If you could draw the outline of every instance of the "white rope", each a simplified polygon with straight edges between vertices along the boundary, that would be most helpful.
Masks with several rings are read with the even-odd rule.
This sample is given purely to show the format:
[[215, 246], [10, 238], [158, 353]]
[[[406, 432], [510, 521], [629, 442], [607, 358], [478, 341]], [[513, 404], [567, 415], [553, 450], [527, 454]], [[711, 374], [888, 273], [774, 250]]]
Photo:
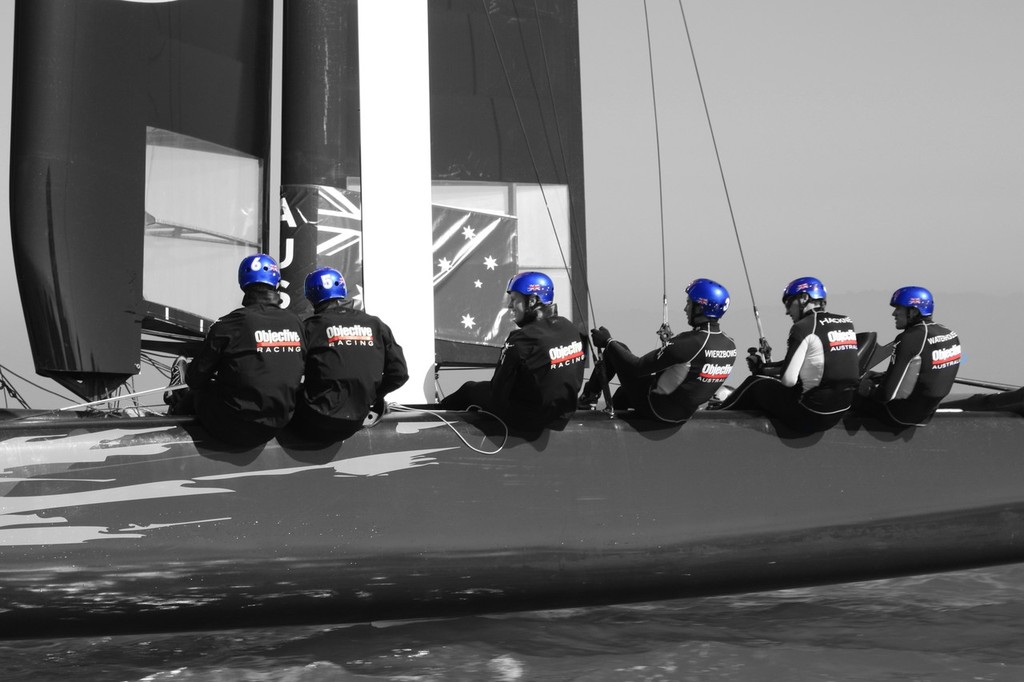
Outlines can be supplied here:
[[501, 451], [506, 445], [509, 435], [508, 427], [502, 419], [492, 413], [486, 411], [476, 405], [472, 405], [464, 412], [479, 412], [491, 416], [501, 424], [505, 432], [501, 445], [495, 451], [485, 451], [470, 444], [456, 429], [453, 423], [441, 416], [438, 411], [429, 410], [421, 408], [415, 408], [397, 403], [388, 403], [388, 407], [389, 411], [416, 413], [431, 415], [443, 423], [469, 448], [478, 453], [488, 455], [494, 455]]
[[56, 412], [60, 412], [89, 407], [96, 405], [119, 401], [119, 400], [132, 398], [156, 392], [162, 392], [175, 391], [187, 388], [187, 384], [181, 384], [173, 386], [153, 388], [137, 392], [110, 397], [90, 402], [73, 405], [55, 410]]
[[[3, 421], [8, 423], [38, 418], [45, 415], [78, 409], [106, 403], [114, 402], [124, 399], [134, 398], [140, 396], [157, 392], [175, 391], [187, 388], [187, 384], [183, 384], [167, 387], [159, 387], [129, 394], [114, 396], [99, 400], [56, 409], [35, 411], [31, 414]], [[145, 406], [136, 405], [135, 409], [144, 410], [155, 416], [162, 416], [161, 414], [150, 410]]]

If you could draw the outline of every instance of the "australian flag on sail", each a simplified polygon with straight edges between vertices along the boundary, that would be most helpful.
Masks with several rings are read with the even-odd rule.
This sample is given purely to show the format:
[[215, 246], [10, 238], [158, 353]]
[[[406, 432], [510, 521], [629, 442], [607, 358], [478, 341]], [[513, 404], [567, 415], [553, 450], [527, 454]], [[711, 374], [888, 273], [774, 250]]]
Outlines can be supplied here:
[[433, 210], [433, 236], [435, 323], [435, 336], [441, 340], [496, 346], [501, 344], [514, 326], [505, 303], [507, 282], [517, 271], [517, 255], [516, 244], [517, 222], [515, 217], [434, 205]]
[[302, 315], [312, 313], [311, 307], [302, 294], [306, 274], [319, 267], [331, 267], [341, 272], [346, 282], [349, 299], [354, 301], [356, 308], [362, 308], [363, 290], [361, 237], [361, 194], [357, 191], [314, 185], [288, 185], [282, 187], [282, 213], [281, 228], [283, 288], [290, 298], [289, 308]]
[[[505, 288], [509, 279], [517, 272], [517, 221], [514, 217], [435, 205], [432, 212], [435, 319], [435, 334], [438, 339], [455, 342], [500, 346], [514, 326], [505, 306]], [[282, 288], [289, 297], [289, 308], [303, 316], [313, 312], [302, 292], [305, 274], [319, 267], [334, 267], [345, 277], [350, 299], [361, 309], [363, 300], [361, 198], [359, 191], [313, 185], [288, 185], [282, 187], [281, 249], [282, 255]]]

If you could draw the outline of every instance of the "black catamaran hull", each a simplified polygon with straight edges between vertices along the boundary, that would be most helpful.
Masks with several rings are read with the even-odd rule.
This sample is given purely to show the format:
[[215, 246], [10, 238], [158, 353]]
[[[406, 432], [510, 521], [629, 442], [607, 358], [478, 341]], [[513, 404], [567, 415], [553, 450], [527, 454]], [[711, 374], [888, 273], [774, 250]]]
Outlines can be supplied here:
[[[229, 451], [208, 440], [194, 424], [170, 419], [68, 419], [0, 424], [0, 635], [4, 637], [357, 621], [583, 605], [743, 591], [882, 577], [1024, 560], [1024, 419], [1010, 414], [939, 414], [930, 427], [894, 434], [851, 418], [823, 435], [782, 438], [765, 418], [739, 413], [703, 413], [679, 429], [611, 419], [601, 413], [580, 413], [565, 426], [531, 438], [513, 437], [498, 454], [481, 454], [463, 445], [448, 428], [423, 414], [391, 415], [343, 443], [318, 448], [283, 438], [257, 450]], [[447, 414], [473, 445], [492, 450], [500, 440], [493, 423], [482, 417]]]

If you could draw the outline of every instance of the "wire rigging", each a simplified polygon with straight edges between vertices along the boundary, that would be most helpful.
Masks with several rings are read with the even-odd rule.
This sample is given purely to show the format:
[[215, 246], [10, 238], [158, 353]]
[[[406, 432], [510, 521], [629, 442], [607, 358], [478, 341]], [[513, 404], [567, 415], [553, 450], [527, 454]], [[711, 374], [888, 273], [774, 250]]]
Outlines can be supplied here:
[[[536, 155], [531, 144], [518, 98], [516, 97], [508, 66], [500, 48], [496, 32], [488, 5], [488, 0], [481, 0], [482, 5], [496, 53], [505, 79], [520, 128], [541, 194], [563, 266], [568, 273], [570, 269], [566, 256], [556, 229], [548, 198], [542, 182]], [[576, 308], [582, 311], [587, 309], [581, 305], [576, 290], [570, 285], [570, 292]]]
[[34, 382], [6, 367], [0, 365], [0, 371], [8, 373], [16, 377], [20, 380], [32, 386], [37, 389], [69, 402], [74, 402], [74, 400], [65, 396], [48, 389]]
[[[499, 44], [491, 15], [486, 0], [482, 0], [484, 11], [493, 42], [516, 114], [547, 213], [549, 222], [563, 266], [568, 273], [570, 269], [555, 224], [546, 192], [543, 185], [536, 157], [528, 135], [518, 98], [515, 93], [508, 68]], [[557, 115], [557, 111], [541, 26], [540, 13], [535, 0], [534, 7], [544, 69], [548, 84], [548, 90], [555, 121], [556, 132], [555, 137], [558, 141], [565, 172], [568, 173], [568, 165]], [[584, 313], [588, 310], [581, 305], [577, 292], [570, 277], [570, 292], [576, 309]], [[575, 213], [570, 191], [570, 242], [580, 250], [579, 240], [573, 238], [572, 224]], [[592, 319], [596, 326], [596, 314], [590, 294], [589, 286], [585, 286], [584, 295], [590, 308]], [[610, 416], [615, 416], [611, 406], [610, 388], [605, 383], [603, 390]], [[538, 90], [531, 68], [529, 72], [534, 86], [534, 91]], [[602, 354], [599, 349], [597, 353], [599, 363], [602, 358]], [[581, 258], [579, 262], [585, 262], [585, 258]], [[518, 20], [518, 8], [516, 12]]]
[[[667, 276], [664, 209], [663, 178], [661, 155], [660, 132], [659, 125], [652, 44], [647, 0], [644, 0], [644, 12], [648, 51], [655, 134], [658, 184], [661, 246], [663, 290], [663, 330], [668, 328]], [[667, 344], [668, 339], [663, 334], [662, 339], [662, 345]]]
[[771, 350], [764, 334], [759, 312], [755, 298], [732, 204], [716, 137], [714, 130], [693, 44], [682, 0], [678, 0], [678, 4], [681, 14], [688, 45], [708, 126], [725, 195], [727, 205], [738, 248], [745, 277], [750, 295], [762, 353], [765, 353], [765, 360], [770, 360], [770, 354]]
[[[539, 8], [536, 0], [534, 0], [533, 5], [541, 51], [542, 64], [546, 77], [548, 96], [550, 100], [552, 113], [554, 119], [555, 135], [567, 181], [569, 165], [559, 117], [544, 38]], [[596, 320], [596, 315], [589, 287], [588, 276], [589, 269], [586, 265], [586, 260], [582, 251], [582, 240], [578, 239], [577, 214], [572, 191], [568, 191], [570, 231], [570, 243], [578, 262], [583, 265], [584, 297], [589, 308], [591, 320]], [[532, 68], [530, 72], [532, 77]], [[554, 226], [552, 221], [552, 230]]]

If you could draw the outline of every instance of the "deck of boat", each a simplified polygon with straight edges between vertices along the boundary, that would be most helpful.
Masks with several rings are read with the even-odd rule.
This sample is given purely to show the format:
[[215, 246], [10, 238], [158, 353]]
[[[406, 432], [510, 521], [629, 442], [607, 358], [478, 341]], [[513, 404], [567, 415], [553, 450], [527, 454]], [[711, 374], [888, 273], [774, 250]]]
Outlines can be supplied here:
[[256, 449], [231, 449], [210, 441], [192, 420], [177, 418], [29, 417], [0, 424], [0, 637], [289, 623], [343, 622], [608, 603], [807, 585], [1024, 561], [1024, 418], [1008, 413], [939, 413], [928, 427], [897, 432], [849, 416], [839, 427], [810, 437], [778, 432], [767, 419], [750, 413], [702, 412], [681, 428], [581, 412], [565, 423], [535, 434], [515, 434], [498, 450], [504, 431], [483, 415], [443, 414], [468, 443], [431, 414], [391, 414], [343, 443], [315, 444], [284, 436]]

